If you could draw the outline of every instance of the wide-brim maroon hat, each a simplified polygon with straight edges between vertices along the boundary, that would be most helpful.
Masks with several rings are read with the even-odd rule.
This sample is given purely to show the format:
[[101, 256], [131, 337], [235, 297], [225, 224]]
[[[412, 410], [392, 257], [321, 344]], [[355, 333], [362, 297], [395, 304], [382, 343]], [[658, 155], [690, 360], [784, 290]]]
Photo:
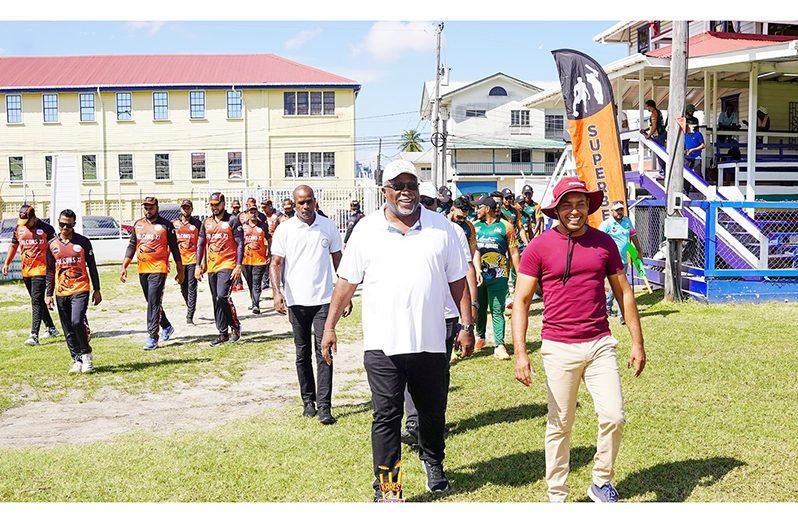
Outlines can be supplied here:
[[582, 180], [577, 177], [564, 177], [556, 185], [553, 192], [553, 201], [547, 206], [541, 208], [541, 212], [552, 219], [558, 220], [556, 208], [565, 195], [572, 192], [587, 194], [589, 198], [589, 208], [588, 215], [596, 212], [601, 206], [603, 199], [603, 191], [590, 191]]

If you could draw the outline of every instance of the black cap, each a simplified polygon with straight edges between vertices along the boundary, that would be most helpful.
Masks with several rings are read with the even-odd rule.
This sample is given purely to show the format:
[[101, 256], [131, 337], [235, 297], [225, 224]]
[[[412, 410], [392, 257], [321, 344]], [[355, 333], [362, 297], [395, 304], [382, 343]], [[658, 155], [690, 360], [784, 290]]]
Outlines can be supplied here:
[[157, 206], [159, 205], [157, 197], [149, 196], [145, 197], [142, 201], [142, 205], [153, 205]]
[[33, 217], [35, 214], [34, 208], [29, 205], [25, 204], [20, 207], [19, 214], [18, 225], [25, 225], [29, 219]]
[[528, 184], [526, 185], [524, 185], [521, 192], [523, 194], [529, 193], [533, 193], [534, 192], [532, 186]]
[[506, 198], [507, 197], [513, 197], [514, 195], [512, 190], [508, 188], [506, 188], [501, 191], [502, 196]]
[[219, 192], [215, 192], [211, 194], [209, 199], [209, 203], [214, 204], [225, 202], [225, 199], [223, 193]]
[[474, 203], [476, 207], [483, 205], [487, 206], [493, 210], [495, 210], [497, 206], [497, 202], [490, 196], [486, 195], [481, 198]]

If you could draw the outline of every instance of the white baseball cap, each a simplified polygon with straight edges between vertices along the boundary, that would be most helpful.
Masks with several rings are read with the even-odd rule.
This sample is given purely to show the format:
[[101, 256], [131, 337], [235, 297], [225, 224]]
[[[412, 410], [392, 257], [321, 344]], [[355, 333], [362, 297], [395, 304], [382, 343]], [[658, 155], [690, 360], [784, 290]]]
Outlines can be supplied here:
[[619, 201], [614, 201], [611, 207], [612, 210], [625, 209], [623, 202]]
[[425, 196], [433, 199], [437, 199], [437, 192], [434, 185], [431, 182], [425, 181], [419, 184], [419, 190], [420, 196]]
[[387, 164], [383, 172], [383, 185], [387, 185], [387, 183], [404, 173], [410, 174], [418, 179], [417, 171], [413, 163], [406, 160], [395, 160]]

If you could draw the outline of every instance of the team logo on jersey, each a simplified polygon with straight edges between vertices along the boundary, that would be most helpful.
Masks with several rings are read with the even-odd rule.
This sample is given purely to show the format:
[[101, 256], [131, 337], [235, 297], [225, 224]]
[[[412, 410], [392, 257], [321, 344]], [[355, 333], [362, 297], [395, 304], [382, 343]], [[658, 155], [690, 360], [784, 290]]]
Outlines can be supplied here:
[[37, 235], [44, 235], [43, 230], [39, 229], [37, 229], [36, 232]]
[[76, 252], [80, 252], [82, 251], [82, 247], [79, 245], [75, 245], [74, 247], [74, 251]]
[[328, 239], [327, 238], [323, 238], [321, 241], [321, 243], [322, 247], [326, 248], [329, 247], [330, 243]]
[[189, 225], [189, 230], [193, 231], [197, 228], [193, 225]]
[[498, 234], [500, 234], [504, 232], [501, 227], [496, 227], [495, 229], [494, 227], [494, 232]]
[[257, 233], [261, 233], [263, 232], [262, 228], [258, 227], [256, 227], [255, 230]]
[[224, 228], [228, 228], [230, 227], [229, 223], [225, 222], [222, 222], [220, 225], [220, 227], [224, 229]]
[[159, 224], [156, 224], [154, 227], [155, 231], [159, 231], [163, 230], [163, 226]]
[[136, 225], [136, 229], [138, 230], [142, 230], [144, 227], [144, 225], [140, 223]]
[[59, 255], [60, 250], [58, 246], [54, 245], [52, 248], [52, 252], [57, 255], [58, 253]]

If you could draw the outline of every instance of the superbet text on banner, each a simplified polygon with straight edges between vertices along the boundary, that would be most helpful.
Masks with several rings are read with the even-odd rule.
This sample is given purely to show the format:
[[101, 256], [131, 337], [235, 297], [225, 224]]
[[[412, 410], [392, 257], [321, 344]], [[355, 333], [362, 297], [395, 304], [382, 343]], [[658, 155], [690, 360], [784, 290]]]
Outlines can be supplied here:
[[585, 182], [589, 190], [601, 190], [604, 195], [601, 208], [590, 216], [588, 221], [591, 226], [596, 227], [611, 215], [610, 206], [613, 201], [626, 201], [622, 160], [620, 153], [620, 140], [611, 83], [600, 65], [588, 56], [575, 50], [562, 49], [552, 51], [559, 74], [578, 177]]

